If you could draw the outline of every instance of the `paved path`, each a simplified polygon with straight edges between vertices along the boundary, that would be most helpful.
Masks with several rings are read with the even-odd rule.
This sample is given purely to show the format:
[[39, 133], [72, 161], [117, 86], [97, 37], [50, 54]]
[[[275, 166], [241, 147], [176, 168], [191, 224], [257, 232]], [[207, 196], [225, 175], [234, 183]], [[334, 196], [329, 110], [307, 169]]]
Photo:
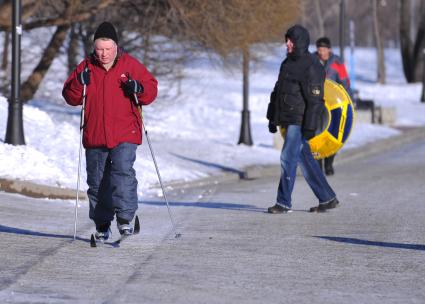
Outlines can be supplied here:
[[343, 164], [336, 168], [336, 176], [329, 178], [342, 204], [340, 208], [324, 214], [311, 214], [305, 211], [317, 202], [301, 176], [295, 184], [294, 203], [295, 212], [285, 215], [267, 215], [264, 210], [274, 202], [277, 177], [265, 178], [177, 191], [169, 194], [181, 238], [175, 239], [170, 229], [167, 211], [159, 199], [151, 199], [141, 206], [142, 233], [119, 248], [108, 246], [94, 249], [89, 247], [88, 239], [92, 226], [87, 218], [87, 204], [80, 207], [79, 240], [71, 241], [73, 226], [73, 202], [29, 199], [21, 196], [0, 194], [0, 303], [425, 303], [425, 187], [425, 141], [385, 154]]

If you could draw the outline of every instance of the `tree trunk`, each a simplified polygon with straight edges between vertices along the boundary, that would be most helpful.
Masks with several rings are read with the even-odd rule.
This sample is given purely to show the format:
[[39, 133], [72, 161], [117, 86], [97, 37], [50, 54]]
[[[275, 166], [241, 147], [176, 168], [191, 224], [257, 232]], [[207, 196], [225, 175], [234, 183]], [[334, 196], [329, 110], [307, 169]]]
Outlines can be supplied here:
[[414, 46], [413, 51], [413, 64], [414, 62], [413, 71], [413, 80], [416, 82], [422, 81], [423, 67], [422, 67], [425, 63], [424, 58], [422, 53], [425, 48], [425, 4], [422, 0], [419, 14], [420, 22], [419, 22]]
[[[410, 1], [406, 1], [400, 0], [400, 47], [404, 74], [406, 79], [409, 83], [422, 81], [423, 65], [425, 63], [422, 54], [422, 52], [425, 47], [425, 3], [422, 1], [419, 11], [419, 19], [420, 21], [416, 32], [411, 22], [412, 16], [412, 10], [418, 8], [416, 7], [412, 9], [411, 5]], [[416, 37], [412, 37], [411, 32], [416, 33]]]
[[316, 14], [317, 16], [319, 33], [319, 37], [321, 37], [325, 36], [324, 21], [324, 20], [322, 12], [319, 1], [314, 1]]
[[306, 4], [306, 0], [301, 0], [299, 5], [300, 7], [301, 24], [301, 25], [306, 26], [306, 10], [305, 8]]
[[379, 30], [378, 9], [378, 0], [372, 0], [373, 25], [376, 45], [377, 51], [377, 59], [378, 63], [377, 72], [377, 81], [381, 84], [385, 84], [386, 80], [385, 62], [384, 53], [384, 49], [381, 37]]
[[87, 23], [83, 24], [81, 23], [79, 24], [78, 33], [79, 37], [83, 44], [84, 52], [84, 56], [87, 57], [92, 53], [93, 49], [93, 43], [92, 36], [94, 33], [95, 29], [92, 29]]
[[4, 34], [5, 35], [4, 37], [3, 52], [1, 68], [2, 70], [6, 70], [7, 69], [8, 61], [8, 54], [10, 42], [10, 35], [9, 31], [5, 31]]
[[144, 38], [143, 43], [143, 62], [145, 66], [149, 66], [150, 62], [149, 58], [150, 54], [151, 40], [150, 33], [147, 33]]
[[21, 88], [21, 99], [25, 102], [32, 99], [45, 75], [50, 67], [65, 39], [67, 35], [67, 32], [71, 25], [62, 25], [58, 26], [49, 43], [45, 49], [39, 62], [27, 80], [23, 84]]
[[421, 101], [424, 102], [425, 102], [425, 49], [424, 47], [422, 54], [422, 92]]
[[400, 33], [400, 46], [403, 68], [404, 74], [406, 79], [409, 83], [413, 82], [412, 61], [412, 42], [410, 38], [410, 33], [411, 23], [410, 25], [411, 13], [410, 6], [407, 1], [401, 0], [400, 3], [400, 23], [399, 27]]
[[72, 73], [72, 72], [78, 64], [77, 60], [78, 52], [78, 41], [79, 37], [76, 28], [77, 25], [73, 24], [71, 27], [69, 39], [69, 45], [67, 50], [68, 66], [68, 75]]

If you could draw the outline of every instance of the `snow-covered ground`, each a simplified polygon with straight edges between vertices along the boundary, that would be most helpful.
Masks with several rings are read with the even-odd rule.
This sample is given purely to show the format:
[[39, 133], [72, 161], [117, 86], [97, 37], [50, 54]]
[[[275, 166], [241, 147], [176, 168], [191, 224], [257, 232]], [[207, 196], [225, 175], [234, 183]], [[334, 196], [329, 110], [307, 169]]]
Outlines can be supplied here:
[[[144, 108], [146, 125], [148, 129], [164, 182], [193, 180], [227, 171], [237, 172], [250, 165], [259, 164], [278, 164], [280, 152], [272, 148], [272, 136], [268, 131], [265, 115], [270, 92], [276, 80], [280, 62], [285, 52], [282, 46], [263, 56], [263, 60], [252, 65], [252, 72], [250, 80], [250, 101], [251, 123], [254, 146], [236, 145], [239, 135], [242, 101], [242, 79], [240, 71], [224, 71], [204, 58], [195, 59], [186, 66], [184, 73], [186, 77], [181, 84], [181, 95], [171, 100], [160, 97], [153, 105]], [[80, 109], [67, 106], [61, 97], [62, 84], [67, 76], [65, 56], [59, 56], [54, 62], [34, 100], [24, 107], [25, 146], [12, 146], [0, 142], [0, 177], [27, 180], [43, 184], [72, 188], [76, 187], [79, 139], [79, 117]], [[397, 112], [396, 126], [412, 126], [425, 125], [425, 105], [419, 102], [421, 84], [406, 84], [402, 72], [400, 53], [397, 49], [386, 49], [387, 75], [387, 85], [374, 84], [376, 77], [375, 50], [360, 48], [355, 51], [356, 71], [356, 88], [360, 90], [361, 97], [374, 99], [379, 105], [395, 107]], [[399, 134], [397, 129], [385, 126], [357, 123], [344, 149], [359, 147], [375, 140]], [[157, 184], [157, 177], [145, 139], [143, 144], [138, 150], [138, 156], [135, 166], [139, 183], [139, 195]], [[0, 97], [0, 137], [3, 141], [6, 128], [8, 107], [6, 97]], [[36, 62], [31, 56], [39, 50], [36, 46], [24, 54], [22, 80], [26, 78]], [[33, 30], [30, 37], [23, 39], [23, 46], [30, 44], [40, 34]], [[165, 92], [171, 88], [170, 84], [159, 80], [161, 92]], [[82, 166], [82, 184], [85, 189], [85, 161], [83, 157]], [[350, 58], [347, 50], [346, 58]]]

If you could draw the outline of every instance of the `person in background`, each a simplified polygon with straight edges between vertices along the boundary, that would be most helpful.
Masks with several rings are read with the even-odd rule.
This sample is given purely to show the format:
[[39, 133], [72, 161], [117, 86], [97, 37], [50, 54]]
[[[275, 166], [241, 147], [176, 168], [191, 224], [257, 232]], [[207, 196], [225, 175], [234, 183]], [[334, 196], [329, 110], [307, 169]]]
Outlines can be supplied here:
[[[336, 55], [332, 52], [330, 39], [326, 37], [320, 37], [316, 42], [316, 46], [317, 50], [315, 54], [316, 54], [319, 60], [324, 67], [326, 72], [326, 78], [334, 81], [342, 85], [351, 97], [350, 82], [345, 66], [340, 57]], [[324, 169], [326, 175], [333, 175], [334, 173], [333, 163], [336, 154], [324, 159]], [[319, 164], [323, 171], [323, 165], [322, 160], [318, 160]]]
[[275, 214], [287, 213], [292, 211], [292, 193], [295, 182], [297, 165], [300, 164], [305, 179], [319, 201], [318, 206], [312, 207], [309, 212], [322, 212], [337, 207], [339, 203], [335, 193], [327, 181], [318, 164], [314, 159], [307, 141], [314, 137], [319, 126], [320, 116], [324, 108], [323, 90], [325, 78], [325, 71], [317, 57], [309, 52], [308, 48], [310, 40], [308, 31], [300, 25], [295, 25], [288, 30], [285, 36], [287, 51], [287, 58], [281, 63], [278, 79], [271, 95], [267, 112], [268, 126], [270, 133], [276, 133], [278, 126], [285, 129], [284, 142], [280, 158], [281, 164], [281, 175], [277, 192], [276, 204], [268, 209], [268, 213]]

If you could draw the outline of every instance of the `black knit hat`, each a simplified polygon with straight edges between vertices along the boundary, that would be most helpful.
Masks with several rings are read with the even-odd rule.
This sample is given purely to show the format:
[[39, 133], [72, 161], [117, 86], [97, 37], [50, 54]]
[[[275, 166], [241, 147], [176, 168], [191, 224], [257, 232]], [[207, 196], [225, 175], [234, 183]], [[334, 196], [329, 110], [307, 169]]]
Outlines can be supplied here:
[[329, 38], [327, 37], [323, 37], [319, 38], [316, 42], [316, 46], [317, 48], [322, 47], [331, 48], [331, 43]]
[[95, 32], [94, 37], [94, 41], [99, 38], [108, 38], [112, 40], [117, 44], [118, 44], [118, 37], [116, 31], [114, 27], [111, 23], [107, 22], [104, 22], [100, 24]]

